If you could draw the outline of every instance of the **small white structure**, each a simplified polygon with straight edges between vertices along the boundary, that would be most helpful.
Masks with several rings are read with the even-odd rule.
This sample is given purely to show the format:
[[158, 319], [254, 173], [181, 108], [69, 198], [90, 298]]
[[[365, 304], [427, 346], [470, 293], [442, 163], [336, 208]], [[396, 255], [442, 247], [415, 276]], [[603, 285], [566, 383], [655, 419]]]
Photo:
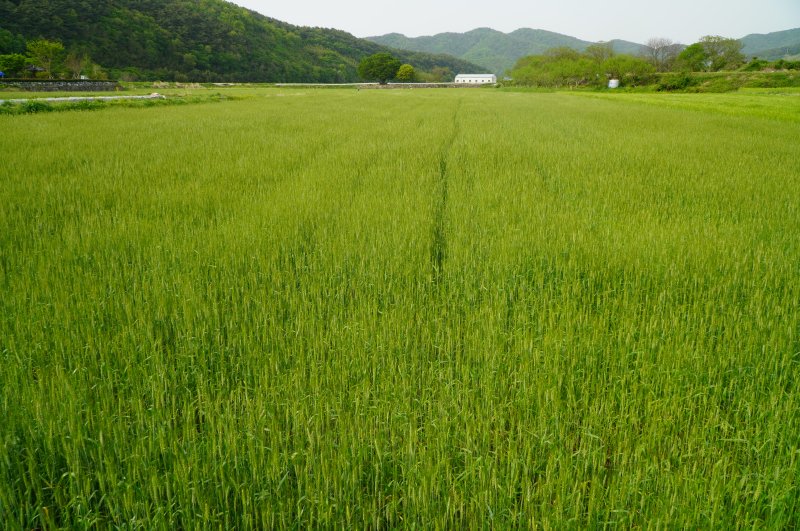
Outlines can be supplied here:
[[497, 84], [497, 79], [494, 74], [458, 74], [455, 78], [455, 83], [485, 84]]
[[620, 83], [618, 79], [610, 79], [608, 83], [608, 88], [610, 89], [614, 89], [619, 88], [619, 85]]

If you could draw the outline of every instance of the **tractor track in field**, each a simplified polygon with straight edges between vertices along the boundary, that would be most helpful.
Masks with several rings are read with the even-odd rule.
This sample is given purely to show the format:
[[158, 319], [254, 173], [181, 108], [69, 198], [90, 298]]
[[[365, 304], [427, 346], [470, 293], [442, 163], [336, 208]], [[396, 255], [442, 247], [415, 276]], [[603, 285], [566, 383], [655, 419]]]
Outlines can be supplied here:
[[439, 156], [438, 173], [436, 178], [433, 211], [433, 219], [430, 252], [430, 257], [433, 281], [438, 285], [441, 280], [447, 257], [447, 226], [448, 180], [448, 162], [454, 143], [460, 132], [460, 127], [458, 121], [462, 100], [458, 99], [452, 118], [451, 134], [442, 145]]

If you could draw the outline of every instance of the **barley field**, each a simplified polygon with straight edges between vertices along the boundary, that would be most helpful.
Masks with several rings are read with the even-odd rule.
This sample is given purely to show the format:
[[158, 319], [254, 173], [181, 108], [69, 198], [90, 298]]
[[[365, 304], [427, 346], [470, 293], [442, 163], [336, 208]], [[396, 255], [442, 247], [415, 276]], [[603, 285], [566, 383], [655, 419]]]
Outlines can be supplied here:
[[531, 93], [492, 90], [318, 90], [255, 88], [214, 104], [0, 116], [0, 517], [3, 528], [274, 529], [678, 528], [793, 528], [800, 525], [800, 102], [798, 94], [662, 95]]

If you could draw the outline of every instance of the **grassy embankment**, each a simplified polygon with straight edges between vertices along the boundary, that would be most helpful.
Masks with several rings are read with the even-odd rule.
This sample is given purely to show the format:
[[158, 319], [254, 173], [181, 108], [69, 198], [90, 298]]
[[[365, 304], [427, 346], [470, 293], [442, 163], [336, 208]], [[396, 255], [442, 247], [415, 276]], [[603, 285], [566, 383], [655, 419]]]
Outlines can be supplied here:
[[[0, 116], [0, 416], [0, 520], [13, 528], [116, 526], [155, 528], [237, 527], [398, 527], [569, 526], [794, 527], [800, 520], [800, 240], [798, 121], [796, 96], [742, 95], [738, 108], [695, 95], [699, 109], [625, 93], [610, 98], [490, 91], [301, 91], [269, 89], [215, 105], [106, 109], [99, 112]], [[778, 107], [751, 113], [758, 98], [781, 98]]]

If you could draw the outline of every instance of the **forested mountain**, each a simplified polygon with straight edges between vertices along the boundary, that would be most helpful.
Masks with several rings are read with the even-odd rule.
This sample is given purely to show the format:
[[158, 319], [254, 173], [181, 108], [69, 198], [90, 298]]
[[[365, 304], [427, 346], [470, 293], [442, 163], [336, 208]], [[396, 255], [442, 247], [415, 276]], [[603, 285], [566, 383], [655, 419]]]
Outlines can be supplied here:
[[800, 54], [800, 28], [793, 29], [765, 34], [751, 34], [739, 39], [744, 46], [742, 52], [748, 57], [758, 57], [763, 59], [772, 60], [796, 56]]
[[477, 70], [476, 65], [448, 56], [393, 50], [338, 30], [295, 26], [272, 19], [222, 0], [0, 0], [0, 54], [24, 53], [26, 40], [41, 38], [61, 41], [69, 51], [89, 55], [94, 62], [111, 71], [112, 76], [149, 79], [209, 81], [342, 82], [358, 80], [357, 65], [364, 56], [389, 51], [403, 62], [412, 63], [418, 70], [447, 69], [453, 72]]
[[[480, 28], [464, 33], [441, 33], [436, 35], [411, 38], [395, 33], [367, 38], [376, 43], [402, 49], [449, 54], [483, 66], [498, 74], [502, 74], [513, 66], [517, 59], [524, 56], [541, 54], [549, 48], [566, 47], [581, 51], [593, 43], [565, 35], [538, 29], [523, 28], [509, 33], [504, 33], [488, 28]], [[793, 57], [800, 54], [800, 28], [764, 34], [752, 34], [739, 39], [744, 46], [743, 53], [748, 57], [754, 56], [770, 60]], [[640, 55], [646, 50], [644, 45], [622, 40], [611, 40], [614, 51], [621, 54]]]
[[[548, 49], [558, 47], [567, 47], [582, 51], [593, 43], [558, 33], [537, 29], [522, 28], [509, 33], [504, 33], [488, 28], [480, 28], [464, 33], [442, 33], [432, 36], [411, 38], [396, 33], [366, 38], [376, 43], [397, 48], [424, 52], [449, 54], [485, 67], [499, 75], [511, 68], [520, 57], [540, 54]], [[616, 53], [636, 54], [641, 51], [643, 45], [621, 40], [610, 41]]]

